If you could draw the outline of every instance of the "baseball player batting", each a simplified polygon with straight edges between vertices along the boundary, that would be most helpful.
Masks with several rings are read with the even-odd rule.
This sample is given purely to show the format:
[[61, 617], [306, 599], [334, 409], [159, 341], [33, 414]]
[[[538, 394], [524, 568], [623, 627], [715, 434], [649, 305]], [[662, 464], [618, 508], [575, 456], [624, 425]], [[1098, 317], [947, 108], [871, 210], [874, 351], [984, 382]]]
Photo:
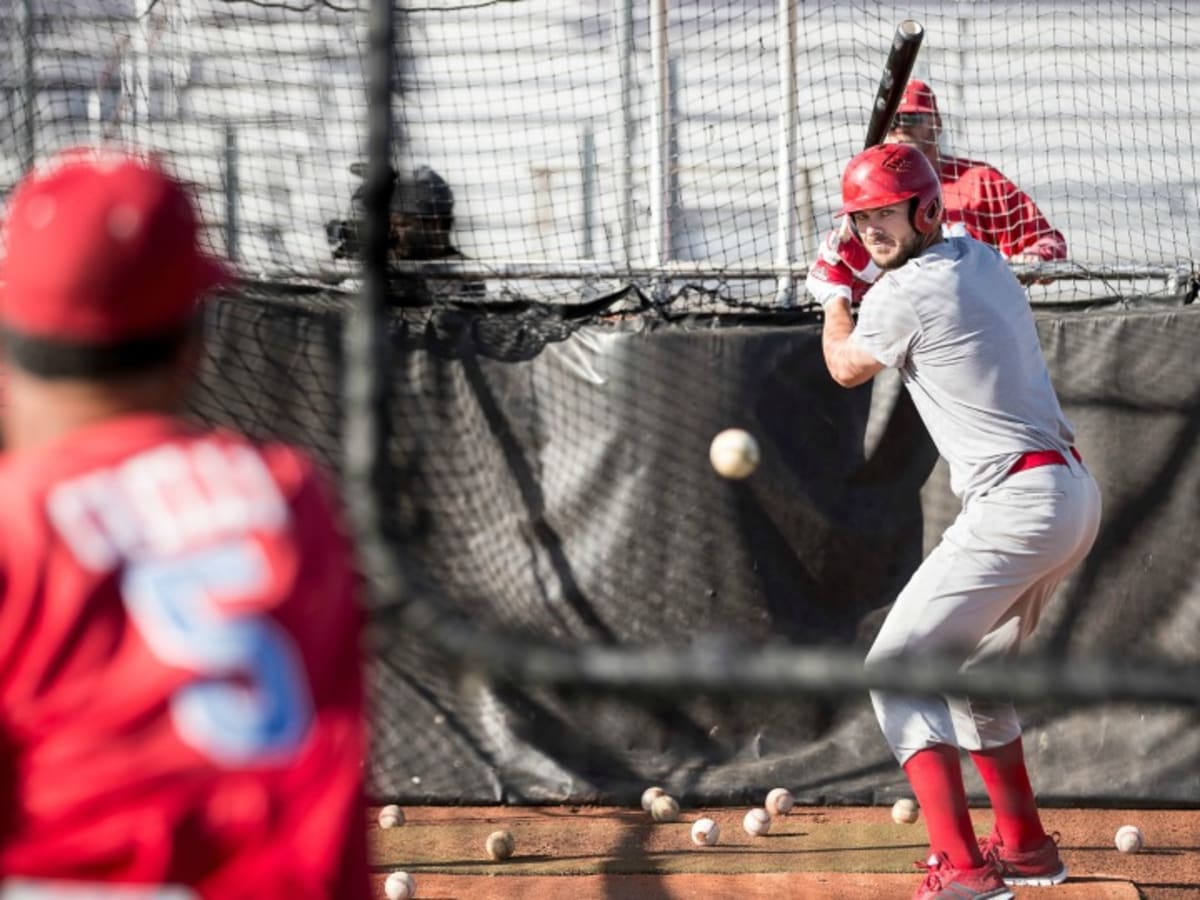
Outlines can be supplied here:
[[[890, 658], [959, 653], [964, 666], [1016, 653], [1035, 626], [1052, 591], [1085, 557], [1097, 534], [1101, 505], [1097, 486], [1074, 447], [1074, 432], [1061, 410], [1042, 355], [1032, 313], [1023, 290], [997, 250], [969, 237], [942, 237], [943, 198], [937, 174], [920, 150], [901, 142], [869, 148], [850, 161], [841, 180], [845, 225], [882, 273], [863, 297], [856, 325], [851, 314], [851, 292], [829, 268], [812, 267], [808, 288], [824, 300], [823, 353], [830, 375], [845, 388], [865, 383], [886, 367], [896, 367], [950, 473], [952, 490], [962, 501], [962, 511], [896, 599], [867, 656], [867, 665]], [[926, 819], [931, 853], [914, 900], [1002, 900], [1013, 897], [1008, 885], [1056, 885], [1068, 876], [1053, 839], [1044, 832], [1025, 765], [1019, 721], [1011, 704], [957, 698], [904, 696], [881, 691], [871, 696], [884, 736], [904, 770]], [[968, 811], [959, 759], [960, 748], [967, 750], [983, 779], [996, 817], [993, 834], [977, 841]]]
[[[935, 94], [925, 82], [915, 79], [908, 81], [898, 99], [896, 116], [881, 130], [886, 143], [907, 143], [920, 151], [938, 174], [943, 193], [942, 228], [944, 236], [969, 236], [995, 247], [1012, 263], [1033, 263], [1066, 258], [1068, 248], [1063, 234], [1052, 226], [1036, 203], [999, 170], [985, 162], [944, 154], [940, 147], [942, 123]], [[823, 304], [835, 293], [844, 294], [855, 307], [880, 272], [850, 228], [833, 229], [823, 240], [813, 267], [821, 271], [807, 285], [819, 303]], [[873, 115], [868, 143], [880, 130], [879, 119]], [[897, 31], [896, 46], [904, 48], [902, 29]], [[913, 43], [908, 44], [907, 53], [916, 53]]]
[[10, 200], [0, 275], [0, 328], [8, 392], [0, 415], [7, 449], [0, 469], [0, 769], [6, 776], [0, 843], [0, 898], [263, 898], [323, 900], [368, 898], [361, 776], [365, 744], [356, 581], [351, 556], [322, 477], [303, 454], [283, 445], [259, 445], [231, 432], [198, 428], [179, 417], [199, 349], [199, 298], [231, 276], [221, 263], [203, 254], [194, 206], [184, 189], [158, 165], [129, 155], [72, 151], [25, 177]]

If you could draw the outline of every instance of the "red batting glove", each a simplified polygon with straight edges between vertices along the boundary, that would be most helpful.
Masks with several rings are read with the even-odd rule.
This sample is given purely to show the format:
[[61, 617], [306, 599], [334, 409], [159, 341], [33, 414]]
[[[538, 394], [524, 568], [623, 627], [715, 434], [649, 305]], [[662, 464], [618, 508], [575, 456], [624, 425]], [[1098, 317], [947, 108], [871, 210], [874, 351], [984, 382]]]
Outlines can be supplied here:
[[836, 297], [844, 297], [854, 306], [858, 305], [864, 295], [881, 273], [862, 243], [849, 227], [845, 220], [840, 228], [830, 232], [822, 243], [815, 263], [810, 267], [805, 286], [823, 307]]

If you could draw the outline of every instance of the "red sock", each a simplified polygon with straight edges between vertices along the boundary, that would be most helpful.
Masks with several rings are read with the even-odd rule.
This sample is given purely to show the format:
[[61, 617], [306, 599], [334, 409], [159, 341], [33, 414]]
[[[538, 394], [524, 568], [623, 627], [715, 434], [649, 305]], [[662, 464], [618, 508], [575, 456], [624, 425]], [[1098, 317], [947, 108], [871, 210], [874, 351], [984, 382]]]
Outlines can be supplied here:
[[917, 752], [906, 761], [903, 766], [925, 820], [933, 853], [945, 853], [953, 868], [978, 868], [984, 864], [970, 818], [961, 771], [958, 748], [943, 744], [937, 744]]
[[1046, 834], [1039, 816], [1024, 758], [1021, 737], [1001, 747], [969, 752], [983, 781], [995, 814], [996, 828], [1005, 845], [1018, 851], [1034, 849], [1044, 841]]

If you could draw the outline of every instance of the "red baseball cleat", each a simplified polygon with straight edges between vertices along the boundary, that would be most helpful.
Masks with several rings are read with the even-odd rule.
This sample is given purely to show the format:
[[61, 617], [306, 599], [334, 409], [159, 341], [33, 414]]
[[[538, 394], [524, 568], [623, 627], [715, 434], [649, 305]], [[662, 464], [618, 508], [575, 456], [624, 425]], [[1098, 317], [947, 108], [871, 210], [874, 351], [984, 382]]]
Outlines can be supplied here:
[[979, 838], [979, 847], [984, 858], [994, 864], [1006, 884], [1032, 886], [1050, 886], [1060, 884], [1068, 878], [1068, 871], [1059, 854], [1057, 845], [1060, 837], [1058, 832], [1045, 836], [1043, 843], [1032, 850], [1017, 851], [1005, 846], [998, 832], [993, 831], [991, 835]]
[[980, 868], [959, 869], [953, 868], [944, 854], [935, 854], [926, 862], [915, 862], [916, 867], [927, 869], [926, 877], [913, 895], [913, 900], [1013, 900], [1015, 895], [1008, 888], [992, 862], [988, 859]]

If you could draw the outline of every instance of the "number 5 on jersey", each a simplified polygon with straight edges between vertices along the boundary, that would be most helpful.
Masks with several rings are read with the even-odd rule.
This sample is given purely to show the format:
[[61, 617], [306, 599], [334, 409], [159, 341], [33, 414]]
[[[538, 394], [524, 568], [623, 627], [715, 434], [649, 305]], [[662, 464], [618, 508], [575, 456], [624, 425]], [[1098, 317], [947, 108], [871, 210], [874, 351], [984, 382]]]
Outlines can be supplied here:
[[170, 701], [173, 723], [182, 741], [221, 763], [236, 765], [266, 764], [292, 755], [304, 740], [313, 719], [311, 695], [301, 660], [289, 633], [273, 619], [237, 602], [255, 597], [269, 583], [270, 567], [261, 549], [250, 540], [236, 540], [176, 558], [130, 562], [121, 587], [127, 611], [153, 654], [165, 664], [195, 672], [195, 678], [178, 689]]

